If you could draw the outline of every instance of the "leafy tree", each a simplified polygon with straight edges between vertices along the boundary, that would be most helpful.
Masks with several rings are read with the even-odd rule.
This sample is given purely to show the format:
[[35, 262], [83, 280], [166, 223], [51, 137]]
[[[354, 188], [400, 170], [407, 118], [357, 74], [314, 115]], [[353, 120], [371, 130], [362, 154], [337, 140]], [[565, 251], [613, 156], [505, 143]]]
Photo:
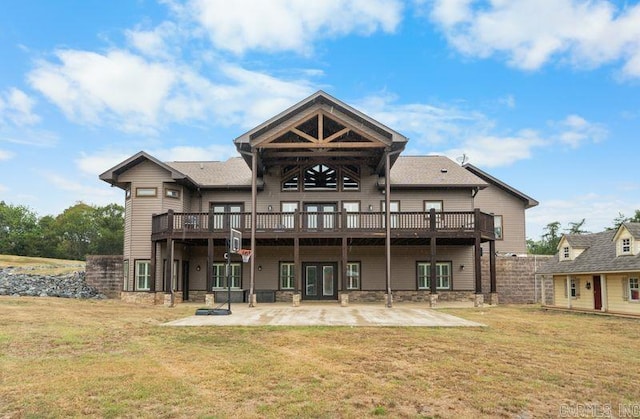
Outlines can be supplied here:
[[619, 212], [618, 216], [613, 220], [613, 227], [607, 228], [607, 230], [617, 230], [623, 222], [640, 222], [640, 210], [637, 209], [632, 217], [625, 217], [624, 213]]
[[569, 224], [569, 228], [564, 230], [566, 231], [570, 234], [585, 234], [590, 233], [587, 231], [582, 229], [585, 223], [585, 219], [584, 217], [581, 221], [577, 222], [570, 222]]
[[4, 253], [24, 256], [31, 255], [35, 250], [35, 245], [39, 236], [39, 229], [37, 221], [37, 215], [26, 206], [18, 205], [18, 206], [7, 204], [3, 201], [0, 201], [0, 253]]
[[545, 233], [541, 237], [540, 241], [527, 240], [528, 252], [533, 254], [548, 255], [552, 255], [556, 253], [558, 244], [561, 238], [559, 233], [561, 226], [560, 222], [555, 221], [548, 224], [544, 228]]
[[122, 254], [124, 238], [124, 207], [116, 204], [111, 204], [103, 207], [95, 207], [94, 214], [97, 231], [97, 236], [92, 244], [90, 249], [92, 254], [115, 255]]

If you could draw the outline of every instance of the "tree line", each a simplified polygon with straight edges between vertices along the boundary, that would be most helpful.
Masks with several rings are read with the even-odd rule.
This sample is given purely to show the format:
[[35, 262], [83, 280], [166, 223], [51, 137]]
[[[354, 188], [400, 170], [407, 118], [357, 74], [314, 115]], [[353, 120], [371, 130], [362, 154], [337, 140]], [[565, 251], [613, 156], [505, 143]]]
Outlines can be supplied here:
[[57, 216], [48, 215], [41, 217], [25, 205], [12, 205], [0, 200], [0, 254], [83, 260], [90, 254], [117, 255], [122, 254], [124, 237], [124, 207], [114, 204], [103, 206], [93, 206], [80, 202], [66, 209]]
[[[557, 252], [557, 247], [563, 235], [561, 232], [563, 231], [567, 234], [586, 234], [591, 233], [583, 228], [586, 221], [583, 217], [581, 221], [569, 223], [567, 228], [562, 229], [561, 223], [557, 221], [552, 222], [546, 225], [543, 230], [544, 232], [539, 240], [535, 241], [531, 239], [527, 239], [527, 249], [529, 254], [552, 255]], [[611, 227], [605, 228], [608, 230], [617, 230], [623, 222], [640, 222], [640, 210], [636, 210], [633, 216], [627, 217], [621, 213], [614, 219]]]

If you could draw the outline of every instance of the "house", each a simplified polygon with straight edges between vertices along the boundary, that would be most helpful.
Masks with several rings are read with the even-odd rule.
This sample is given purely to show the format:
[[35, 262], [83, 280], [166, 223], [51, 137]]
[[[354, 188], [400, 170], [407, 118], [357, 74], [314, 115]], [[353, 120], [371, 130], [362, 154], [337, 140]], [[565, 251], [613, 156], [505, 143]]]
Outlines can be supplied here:
[[[212, 302], [231, 300], [251, 302], [315, 300], [338, 301], [383, 301], [390, 307], [393, 301], [426, 301], [470, 299], [483, 303], [482, 284], [487, 283], [492, 304], [497, 302], [495, 269], [484, 279], [481, 274], [481, 257], [488, 258], [494, 268], [497, 248], [506, 244], [505, 251], [524, 252], [524, 211], [537, 202], [472, 166], [462, 167], [444, 156], [402, 156], [408, 138], [327, 94], [320, 91], [235, 139], [234, 143], [241, 157], [220, 161], [163, 162], [142, 151], [100, 175], [101, 179], [125, 191], [124, 277], [122, 299], [160, 303], [186, 300]], [[242, 235], [236, 244], [252, 254], [248, 262], [228, 251], [231, 233]], [[496, 237], [495, 219], [501, 227]]]
[[554, 287], [554, 305], [571, 309], [640, 315], [640, 223], [623, 223], [618, 229], [593, 234], [575, 235], [566, 235], [561, 238], [558, 247], [558, 254], [538, 270], [538, 274], [552, 275]]

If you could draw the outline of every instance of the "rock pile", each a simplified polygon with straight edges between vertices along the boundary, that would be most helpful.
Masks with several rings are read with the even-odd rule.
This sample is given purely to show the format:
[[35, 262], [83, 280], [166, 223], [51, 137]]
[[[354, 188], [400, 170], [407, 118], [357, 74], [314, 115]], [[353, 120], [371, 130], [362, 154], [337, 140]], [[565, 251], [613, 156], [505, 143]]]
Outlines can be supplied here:
[[106, 298], [103, 294], [99, 293], [95, 288], [88, 286], [85, 280], [85, 272], [76, 272], [68, 274], [58, 275], [46, 275], [26, 274], [22, 270], [17, 271], [13, 268], [9, 267], [0, 270], [0, 295], [24, 296], [56, 297], [86, 299], [92, 298], [99, 299]]

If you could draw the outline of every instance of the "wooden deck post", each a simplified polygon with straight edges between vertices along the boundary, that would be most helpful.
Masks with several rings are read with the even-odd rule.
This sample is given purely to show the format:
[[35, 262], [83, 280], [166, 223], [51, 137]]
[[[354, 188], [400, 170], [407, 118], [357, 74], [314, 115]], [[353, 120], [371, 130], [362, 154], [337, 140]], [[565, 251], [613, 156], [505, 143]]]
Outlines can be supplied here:
[[294, 241], [294, 266], [295, 272], [294, 276], [295, 280], [295, 294], [302, 294], [302, 268], [300, 259], [299, 238], [295, 236]]
[[250, 260], [250, 280], [249, 303], [249, 307], [254, 307], [254, 296], [255, 276], [256, 268], [255, 264], [256, 254], [256, 231], [257, 213], [256, 215], [257, 207], [257, 150], [252, 150], [252, 180], [251, 191], [252, 195], [251, 198], [251, 232], [250, 249], [252, 253]]
[[207, 274], [206, 281], [206, 293], [210, 294], [213, 293], [213, 266], [212, 268], [214, 257], [214, 243], [213, 238], [207, 238], [207, 257], [206, 276]]
[[342, 277], [340, 290], [344, 292], [347, 290], [347, 274], [348, 252], [348, 238], [345, 236], [342, 237], [341, 255]]
[[151, 243], [151, 249], [150, 272], [150, 291], [155, 293], [156, 287], [156, 280], [157, 276], [156, 273], [157, 259], [157, 242], [152, 240]]
[[385, 152], [385, 235], [386, 239], [385, 244], [386, 266], [386, 286], [387, 290], [386, 301], [386, 307], [391, 308], [392, 306], [391, 281], [391, 235], [390, 196], [390, 154], [388, 149]]
[[491, 240], [489, 243], [490, 261], [490, 292], [493, 294], [497, 293], [496, 268], [496, 251], [495, 240]]
[[432, 236], [430, 240], [430, 292], [433, 296], [437, 294], [437, 240], [435, 236]]

